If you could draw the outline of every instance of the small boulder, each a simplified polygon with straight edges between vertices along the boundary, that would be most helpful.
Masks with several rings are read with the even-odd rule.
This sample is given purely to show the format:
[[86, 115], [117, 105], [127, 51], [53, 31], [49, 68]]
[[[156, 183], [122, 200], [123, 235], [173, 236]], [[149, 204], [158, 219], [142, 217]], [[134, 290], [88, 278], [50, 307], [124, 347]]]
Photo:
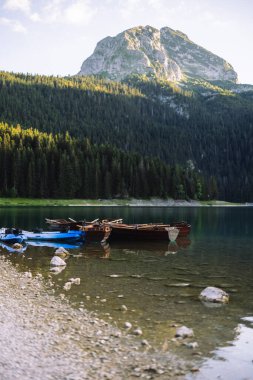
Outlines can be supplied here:
[[65, 266], [55, 266], [50, 268], [50, 272], [55, 273], [53, 274], [58, 274], [62, 272], [65, 268]]
[[13, 248], [17, 250], [19, 250], [23, 248], [23, 246], [19, 243], [15, 243], [12, 245], [12, 249]]
[[80, 278], [72, 278], [68, 280], [70, 281], [68, 282], [71, 282], [73, 284], [80, 285]]
[[129, 329], [133, 328], [132, 327], [132, 324], [129, 322], [125, 322], [124, 324], [124, 328]]
[[181, 326], [183, 327], [178, 328], [176, 331], [175, 337], [179, 337], [184, 338], [193, 337], [194, 335], [194, 334], [193, 330], [185, 326]]
[[66, 266], [66, 262], [59, 257], [58, 256], [54, 256], [51, 260], [50, 264], [52, 265], [50, 266]]
[[63, 253], [68, 254], [70, 253], [63, 247], [60, 247], [56, 249], [55, 253], [56, 255], [59, 254]]
[[29, 272], [24, 272], [24, 277], [31, 278], [32, 278], [32, 273], [28, 271]]
[[64, 286], [63, 287], [64, 290], [69, 291], [71, 289], [72, 283], [70, 282], [66, 282]]
[[199, 297], [201, 301], [208, 302], [218, 303], [222, 303], [224, 304], [229, 302], [229, 296], [226, 292], [221, 289], [214, 287], [207, 287], [201, 292]]
[[140, 329], [142, 328], [137, 327], [139, 328], [136, 328], [133, 332], [134, 335], [139, 336], [143, 334], [142, 330]]
[[61, 247], [60, 246], [57, 250], [56, 248], [55, 255], [60, 257], [63, 258], [64, 258], [69, 255], [69, 253], [65, 248]]

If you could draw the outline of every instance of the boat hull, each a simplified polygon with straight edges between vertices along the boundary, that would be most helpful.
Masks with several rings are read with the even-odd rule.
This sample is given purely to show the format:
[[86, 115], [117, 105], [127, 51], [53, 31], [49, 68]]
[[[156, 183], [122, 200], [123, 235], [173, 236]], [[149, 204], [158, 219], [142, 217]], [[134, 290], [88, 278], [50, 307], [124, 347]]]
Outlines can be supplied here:
[[22, 243], [25, 239], [26, 241], [26, 237], [21, 235], [9, 234], [0, 234], [0, 241], [4, 242], [3, 243], [11, 244], [18, 243]]
[[129, 225], [125, 228], [120, 226], [112, 226], [112, 230], [111, 234], [109, 238], [110, 241], [119, 240], [131, 240], [154, 241], [169, 241], [169, 237], [168, 232], [165, 228], [172, 227], [176, 227], [179, 231], [178, 238], [180, 238], [188, 236], [192, 227], [188, 224], [174, 223], [176, 224], [167, 225], [163, 227], [156, 227], [154, 224], [154, 228], [150, 228], [146, 229], [140, 225]]
[[26, 236], [27, 240], [40, 241], [69, 241], [80, 241], [84, 240], [85, 234], [85, 232], [81, 231], [73, 230], [75, 231], [62, 232], [58, 231], [50, 232], [52, 231], [46, 232], [38, 232], [40, 233], [34, 232], [24, 232], [25, 237]]

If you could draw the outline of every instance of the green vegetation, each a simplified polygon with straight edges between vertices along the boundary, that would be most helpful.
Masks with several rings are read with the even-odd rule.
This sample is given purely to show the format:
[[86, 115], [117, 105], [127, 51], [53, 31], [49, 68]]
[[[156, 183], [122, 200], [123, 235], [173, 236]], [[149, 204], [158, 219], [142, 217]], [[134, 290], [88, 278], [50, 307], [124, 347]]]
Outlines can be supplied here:
[[134, 197], [145, 198], [155, 196], [164, 198], [169, 196], [175, 198], [194, 198], [199, 199], [204, 198], [207, 191], [207, 185], [201, 176], [190, 167], [184, 168], [177, 165], [171, 166], [156, 158], [146, 158], [134, 153], [127, 153], [108, 145], [93, 145], [87, 138], [77, 139], [72, 137], [68, 134], [49, 134], [30, 129], [23, 130], [20, 126], [13, 127], [0, 122], [0, 195], [4, 197], [55, 198], [89, 198], [93, 199], [104, 198], [123, 198]]
[[105, 200], [83, 199], [48, 199], [26, 198], [0, 198], [0, 207], [29, 207], [64, 206], [96, 206], [111, 205], [124, 206], [128, 204], [128, 200], [123, 199], [109, 200]]
[[[1, 195], [14, 195], [34, 197], [73, 197], [84, 198], [108, 196], [132, 196], [139, 197], [160, 196], [187, 197], [212, 199], [218, 193], [219, 199], [242, 202], [253, 201], [253, 99], [252, 92], [241, 94], [232, 94], [227, 84], [208, 82], [188, 79], [183, 90], [174, 84], [143, 77], [130, 77], [123, 84], [93, 77], [62, 78], [5, 73], [0, 71], [0, 121], [9, 125], [2, 125], [2, 140], [11, 139], [8, 155], [2, 147], [5, 157], [15, 157], [11, 167], [6, 164], [7, 158], [1, 158], [1, 182], [0, 189]], [[44, 152], [36, 162], [36, 155], [41, 153], [33, 139], [41, 131]], [[22, 125], [21, 132], [12, 131], [9, 137], [4, 137], [10, 125]], [[120, 174], [121, 182], [116, 186], [112, 181], [115, 171]], [[172, 171], [177, 172], [176, 186], [170, 188]], [[189, 185], [187, 181], [189, 168], [187, 162], [192, 162], [192, 171]], [[34, 172], [40, 173], [44, 181], [32, 180]], [[30, 130], [33, 138], [24, 137], [24, 129]], [[17, 166], [18, 161], [27, 163], [22, 168], [22, 175]], [[61, 173], [70, 169], [71, 173], [69, 179]], [[20, 178], [17, 185], [13, 186], [17, 171]], [[91, 150], [91, 158], [87, 157], [87, 144]], [[86, 186], [87, 181], [94, 181], [92, 185]], [[55, 169], [56, 177], [51, 175]], [[46, 182], [52, 184], [48, 189]], [[134, 181], [134, 174], [139, 177]], [[123, 166], [126, 161], [128, 169]], [[120, 170], [116, 169], [119, 162]], [[47, 143], [51, 151], [46, 148]]]

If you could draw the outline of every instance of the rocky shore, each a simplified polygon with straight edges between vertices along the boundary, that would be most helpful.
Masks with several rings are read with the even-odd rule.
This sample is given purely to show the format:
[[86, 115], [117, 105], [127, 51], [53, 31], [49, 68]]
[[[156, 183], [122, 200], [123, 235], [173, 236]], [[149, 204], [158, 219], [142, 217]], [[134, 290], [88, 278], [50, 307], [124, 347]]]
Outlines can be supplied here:
[[0, 380], [52, 380], [133, 379], [137, 378], [148, 379], [182, 379], [191, 368], [191, 366], [172, 355], [169, 351], [159, 352], [155, 350], [139, 337], [132, 336], [113, 327], [104, 321], [100, 320], [84, 309], [76, 310], [71, 307], [67, 301], [55, 297], [47, 288], [45, 282], [40, 276], [32, 277], [31, 273], [20, 273], [4, 256], [0, 256]]

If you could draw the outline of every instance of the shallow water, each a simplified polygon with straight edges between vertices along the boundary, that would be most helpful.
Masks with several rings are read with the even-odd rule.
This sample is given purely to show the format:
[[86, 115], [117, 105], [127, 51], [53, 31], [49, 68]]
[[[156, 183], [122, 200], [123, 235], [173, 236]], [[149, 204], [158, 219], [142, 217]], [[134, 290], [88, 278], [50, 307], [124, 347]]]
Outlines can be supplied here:
[[[63, 286], [70, 277], [81, 277], [81, 285], [73, 285], [69, 292], [65, 292], [74, 306], [86, 308], [121, 328], [126, 321], [142, 329], [143, 335], [151, 344], [164, 350], [170, 350], [191, 360], [201, 369], [197, 374], [188, 375], [188, 379], [253, 379], [253, 281], [253, 208], [85, 208], [69, 207], [65, 208], [26, 208], [0, 209], [0, 225], [20, 227], [26, 229], [37, 227], [45, 227], [44, 217], [71, 217], [76, 219], [115, 218], [123, 217], [126, 222], [171, 222], [177, 220], [186, 220], [192, 224], [192, 231], [188, 239], [178, 240], [176, 244], [164, 242], [144, 243], [131, 241], [122, 243], [113, 243], [104, 247], [98, 244], [80, 246], [72, 249], [66, 268], [59, 275], [51, 275], [56, 293], [64, 293]], [[11, 259], [20, 265], [21, 270], [31, 269], [34, 273], [41, 273], [47, 278], [50, 260], [54, 251], [54, 247], [38, 247], [28, 246], [23, 254], [11, 254]], [[198, 299], [199, 294], [207, 285], [220, 287], [230, 294], [230, 303], [224, 306], [210, 308], [202, 304]], [[198, 343], [198, 348], [193, 350], [171, 341], [175, 333], [176, 325], [185, 325], [194, 329], [195, 337], [187, 341]], [[122, 305], [127, 306], [127, 311], [120, 311]]]

